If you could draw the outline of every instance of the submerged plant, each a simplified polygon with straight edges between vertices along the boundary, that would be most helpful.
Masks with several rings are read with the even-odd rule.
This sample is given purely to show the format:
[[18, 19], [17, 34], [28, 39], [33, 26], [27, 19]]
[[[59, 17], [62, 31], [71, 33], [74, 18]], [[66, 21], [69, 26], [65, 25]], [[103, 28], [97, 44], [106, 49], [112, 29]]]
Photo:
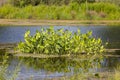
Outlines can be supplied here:
[[103, 52], [104, 50], [104, 46], [102, 44], [102, 40], [100, 39], [96, 39], [92, 37], [92, 32], [88, 32], [84, 34], [81, 33], [79, 29], [77, 32], [73, 33], [71, 31], [60, 29], [56, 30], [55, 31], [53, 27], [51, 27], [49, 28], [45, 30], [46, 29], [41, 29], [41, 31], [36, 31], [36, 34], [32, 35], [30, 35], [30, 31], [29, 30], [25, 32], [24, 38], [25, 42], [20, 42], [17, 47], [20, 52], [28, 53], [32, 53], [37, 54], [35, 53], [46, 54], [60, 54], [58, 55], [65, 54], [79, 54], [84, 53], [88, 55], [93, 54], [93, 55], [95, 54], [99, 54]]

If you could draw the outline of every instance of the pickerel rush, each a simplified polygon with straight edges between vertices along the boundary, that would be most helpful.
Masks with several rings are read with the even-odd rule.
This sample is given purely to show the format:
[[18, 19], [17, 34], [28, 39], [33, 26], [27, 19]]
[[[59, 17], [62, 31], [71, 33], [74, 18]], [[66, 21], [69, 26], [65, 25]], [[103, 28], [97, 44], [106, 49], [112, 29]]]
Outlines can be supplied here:
[[30, 35], [30, 31], [29, 30], [25, 32], [24, 38], [25, 42], [20, 42], [18, 45], [17, 49], [21, 52], [25, 53], [42, 54], [56, 54], [60, 55], [67, 54], [83, 54], [83, 53], [88, 55], [93, 54], [91, 55], [103, 53], [104, 51], [104, 47], [101, 39], [100, 38], [96, 39], [97, 38], [92, 37], [92, 32], [90, 31], [84, 34], [81, 33], [79, 29], [77, 32], [73, 33], [71, 31], [67, 30], [60, 29], [56, 30], [54, 30], [54, 27], [51, 27], [49, 28], [45, 30], [46, 29], [41, 29], [41, 31], [36, 31], [36, 34], [32, 35]]

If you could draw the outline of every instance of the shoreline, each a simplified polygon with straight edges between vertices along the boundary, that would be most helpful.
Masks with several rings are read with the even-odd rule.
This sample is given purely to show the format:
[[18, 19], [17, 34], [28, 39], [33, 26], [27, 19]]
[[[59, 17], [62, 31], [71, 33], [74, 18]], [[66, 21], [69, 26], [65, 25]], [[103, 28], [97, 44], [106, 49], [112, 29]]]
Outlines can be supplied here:
[[120, 20], [41, 20], [27, 19], [0, 19], [0, 26], [10, 26], [8, 25], [13, 26], [65, 26], [65, 25], [70, 26], [74, 26], [89, 25], [110, 25], [110, 26], [114, 25], [118, 26], [116, 25], [120, 25]]
[[[29, 53], [24, 53], [17, 51], [14, 50], [14, 49], [17, 45], [19, 43], [0, 43], [0, 52], [4, 52], [5, 51], [7, 53], [17, 57], [28, 57], [41, 58], [47, 58], [60, 57], [69, 57], [71, 56], [67, 54], [65, 55], [51, 55], [37, 54], [29, 54], [31, 53], [27, 54]], [[116, 53], [120, 52], [120, 49], [105, 49], [105, 54], [102, 56], [109, 57], [120, 57], [120, 55]]]

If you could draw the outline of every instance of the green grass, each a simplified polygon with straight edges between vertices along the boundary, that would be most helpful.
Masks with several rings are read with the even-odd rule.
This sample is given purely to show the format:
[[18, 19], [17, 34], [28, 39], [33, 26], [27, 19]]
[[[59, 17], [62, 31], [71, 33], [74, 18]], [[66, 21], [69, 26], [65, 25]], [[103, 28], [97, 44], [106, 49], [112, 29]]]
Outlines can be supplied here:
[[60, 5], [62, 6], [56, 5], [45, 5], [41, 4], [36, 6], [29, 5], [24, 7], [15, 7], [9, 4], [7, 6], [7, 4], [1, 7], [0, 8], [0, 18], [7, 19], [39, 19], [56, 20], [92, 20], [90, 19], [95, 20], [120, 20], [120, 7], [116, 5], [111, 3], [100, 2], [98, 3], [89, 3], [87, 4], [88, 8], [86, 8], [86, 4], [84, 3], [80, 4], [76, 3], [71, 3], [67, 5]]

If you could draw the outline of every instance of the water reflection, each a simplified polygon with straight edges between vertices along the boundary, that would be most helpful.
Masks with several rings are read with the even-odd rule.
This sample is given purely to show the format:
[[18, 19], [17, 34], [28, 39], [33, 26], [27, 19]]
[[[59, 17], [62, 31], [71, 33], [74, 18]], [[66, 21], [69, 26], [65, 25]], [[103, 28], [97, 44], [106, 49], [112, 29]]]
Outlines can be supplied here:
[[120, 65], [120, 57], [116, 58], [117, 57], [106, 57], [105, 59], [104, 57], [104, 62], [102, 63], [102, 67], [106, 68], [110, 70], [112, 70], [116, 68]]
[[[49, 78], [53, 78], [58, 77], [56, 78], [63, 76], [70, 76], [75, 74], [86, 73], [95, 73], [109, 71], [114, 71], [115, 68], [119, 65], [120, 65], [120, 58], [110, 57], [96, 56], [98, 57], [88, 56], [90, 57], [86, 56], [81, 56], [79, 57], [60, 58], [43, 58], [45, 59], [37, 58], [29, 58], [13, 57], [9, 57], [9, 63], [8, 61], [9, 66], [9, 68], [8, 66], [9, 71], [13, 71], [14, 70], [16, 65], [21, 61], [22, 62], [20, 68], [19, 74], [17, 80], [22, 80], [20, 79], [24, 80], [28, 79], [33, 75], [35, 80], [36, 80], [36, 77], [38, 78], [37, 80], [46, 79], [46, 77]], [[3, 51], [1, 51], [0, 54], [2, 54], [0, 57], [0, 62], [3, 61], [3, 56]]]

